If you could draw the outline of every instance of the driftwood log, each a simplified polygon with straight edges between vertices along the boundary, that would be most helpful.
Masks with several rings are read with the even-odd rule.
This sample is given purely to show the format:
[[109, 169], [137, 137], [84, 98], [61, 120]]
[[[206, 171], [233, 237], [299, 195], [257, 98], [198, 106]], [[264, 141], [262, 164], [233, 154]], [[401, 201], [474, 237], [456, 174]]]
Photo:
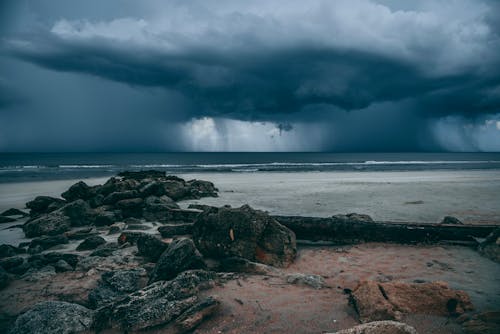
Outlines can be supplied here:
[[361, 242], [386, 242], [409, 243], [426, 243], [449, 242], [461, 244], [476, 244], [476, 238], [486, 238], [498, 226], [492, 225], [456, 225], [391, 222], [382, 222], [351, 219], [341, 218], [335, 216], [328, 218], [293, 216], [272, 216], [280, 223], [294, 231], [298, 240], [317, 241], [326, 241], [341, 244], [349, 244]]

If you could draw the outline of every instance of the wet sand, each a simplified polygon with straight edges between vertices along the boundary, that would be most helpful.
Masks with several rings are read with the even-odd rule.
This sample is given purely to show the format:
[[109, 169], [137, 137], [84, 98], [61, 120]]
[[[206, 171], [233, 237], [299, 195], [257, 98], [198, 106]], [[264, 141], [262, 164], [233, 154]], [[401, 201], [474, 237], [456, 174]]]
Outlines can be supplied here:
[[[216, 173], [184, 174], [180, 176], [186, 179], [198, 178], [214, 182], [220, 191], [220, 197], [185, 202], [180, 204], [186, 206], [190, 203], [200, 203], [218, 206], [226, 204], [237, 206], [249, 204], [255, 208], [268, 211], [272, 214], [314, 216], [324, 217], [352, 212], [370, 214], [375, 220], [424, 222], [432, 223], [440, 221], [445, 214], [455, 216], [467, 223], [500, 223], [500, 170], [467, 170], [469, 171], [367, 172], [300, 172]], [[80, 180], [53, 181], [13, 183], [0, 183], [0, 211], [13, 207], [22, 208], [27, 201], [39, 195], [58, 196], [71, 185]], [[108, 178], [95, 178], [83, 180], [91, 185], [103, 183]]]

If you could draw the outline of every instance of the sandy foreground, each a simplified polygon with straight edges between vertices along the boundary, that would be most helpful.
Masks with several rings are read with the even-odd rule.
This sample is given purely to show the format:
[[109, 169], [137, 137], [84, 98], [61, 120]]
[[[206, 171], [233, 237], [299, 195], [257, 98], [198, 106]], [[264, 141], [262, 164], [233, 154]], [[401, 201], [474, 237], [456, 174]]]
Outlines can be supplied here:
[[[346, 290], [353, 290], [362, 280], [418, 282], [446, 281], [451, 288], [463, 290], [468, 293], [477, 312], [500, 310], [500, 265], [482, 256], [474, 248], [446, 245], [406, 245], [379, 243], [365, 243], [346, 246], [311, 246], [299, 245], [297, 258], [293, 264], [272, 274], [260, 275], [242, 274], [203, 293], [218, 296], [221, 303], [221, 311], [205, 321], [196, 329], [195, 333], [319, 333], [332, 332], [359, 324], [357, 314], [348, 301]], [[438, 172], [292, 173], [212, 173], [179, 175], [186, 179], [196, 178], [213, 181], [220, 191], [220, 197], [181, 202], [182, 207], [192, 203], [239, 206], [247, 203], [256, 208], [279, 214], [311, 216], [328, 216], [339, 213], [356, 212], [369, 214], [376, 220], [437, 222], [445, 215], [454, 215], [468, 223], [488, 222], [500, 225], [500, 171], [477, 171], [447, 172]], [[14, 280], [6, 289], [0, 290], [0, 313], [13, 317], [29, 309], [38, 302], [48, 300], [62, 300], [86, 305], [88, 293], [97, 286], [102, 273], [111, 270], [132, 268], [143, 265], [141, 257], [136, 256], [137, 247], [127, 247], [121, 254], [119, 263], [108, 257], [99, 262], [77, 270], [40, 278], [35, 282], [23, 279]], [[0, 210], [12, 207], [22, 208], [24, 203], [38, 195], [59, 195], [76, 181], [74, 180], [11, 184], [0, 184]], [[423, 315], [407, 315], [403, 321], [415, 327], [419, 333], [463, 333], [461, 326], [447, 317]], [[293, 273], [315, 274], [324, 277], [327, 287], [320, 289], [287, 283], [284, 277]], [[0, 230], [0, 244], [9, 243], [16, 245], [26, 240], [21, 229], [8, 227], [19, 222], [4, 224]], [[57, 247], [50, 251], [74, 252], [79, 241]], [[84, 180], [91, 185], [105, 182], [105, 178]], [[107, 242], [116, 241], [116, 235], [109, 235], [103, 230]], [[151, 225], [151, 234], [157, 230]], [[78, 252], [84, 256], [91, 252]]]

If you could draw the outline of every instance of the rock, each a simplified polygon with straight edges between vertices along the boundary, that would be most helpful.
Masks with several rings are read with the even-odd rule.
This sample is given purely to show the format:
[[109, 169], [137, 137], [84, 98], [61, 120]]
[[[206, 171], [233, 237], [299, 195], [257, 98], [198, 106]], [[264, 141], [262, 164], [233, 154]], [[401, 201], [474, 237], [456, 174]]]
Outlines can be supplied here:
[[105, 283], [116, 291], [128, 293], [133, 292], [141, 288], [141, 279], [145, 284], [146, 272], [143, 268], [135, 268], [137, 269], [124, 270], [120, 270], [108, 272], [104, 273], [101, 278]]
[[389, 282], [383, 283], [379, 283], [372, 281], [364, 281], [354, 290], [351, 296], [351, 300], [360, 317], [361, 321], [365, 322], [381, 320], [398, 320], [402, 314], [424, 314], [446, 316], [451, 316], [460, 314], [473, 309], [469, 296], [463, 291], [450, 289], [446, 283], [442, 282], [420, 283]]
[[482, 242], [479, 244], [478, 249], [480, 253], [484, 256], [489, 258], [495, 262], [500, 263], [500, 228], [497, 228]]
[[458, 319], [462, 324], [465, 334], [496, 334], [500, 333], [500, 311], [492, 311], [471, 315], [473, 316], [468, 316], [464, 319]]
[[26, 203], [26, 208], [30, 209], [30, 213], [32, 216], [50, 212], [59, 209], [67, 203], [61, 199], [48, 196], [38, 196], [33, 200]]
[[33, 249], [35, 249], [39, 247], [43, 250], [46, 250], [57, 245], [64, 244], [68, 244], [68, 238], [64, 235], [58, 235], [54, 236], [46, 236], [33, 239], [30, 244], [28, 250], [29, 253], [33, 254], [38, 252]]
[[63, 233], [69, 230], [71, 226], [69, 217], [65, 216], [61, 211], [56, 211], [48, 214], [44, 214], [34, 219], [29, 221], [23, 225], [23, 230], [27, 238], [31, 238], [40, 236], [45, 235], [55, 235]]
[[114, 192], [108, 195], [104, 198], [103, 203], [107, 205], [113, 205], [122, 200], [136, 198], [140, 195], [139, 194], [137, 190], [126, 190], [124, 191], [120, 191]]
[[97, 210], [96, 211], [95, 222], [94, 222], [96, 226], [109, 226], [121, 220], [122, 219], [122, 215], [119, 211]]
[[49, 265], [41, 268], [35, 268], [33, 267], [28, 270], [21, 278], [26, 281], [31, 282], [37, 282], [41, 280], [44, 280], [53, 276], [56, 275], [56, 271], [54, 267]]
[[92, 250], [96, 248], [101, 245], [105, 244], [106, 240], [103, 238], [99, 236], [92, 236], [88, 238], [87, 238], [81, 243], [80, 243], [76, 249], [77, 250], [79, 251]]
[[79, 181], [73, 185], [65, 192], [60, 195], [69, 202], [75, 201], [80, 199], [81, 200], [88, 200], [96, 195], [94, 188], [89, 186], [84, 182], [83, 181]]
[[15, 256], [22, 253], [25, 253], [24, 249], [18, 248], [14, 246], [6, 244], [2, 244], [1, 246], [0, 244], [0, 259], [4, 259], [3, 258]]
[[440, 223], [441, 224], [461, 225], [463, 225], [463, 224], [460, 220], [455, 217], [451, 216], [445, 216]]
[[119, 247], [115, 244], [111, 243], [109, 244], [107, 244], [100, 246], [90, 254], [91, 257], [95, 256], [100, 257], [108, 257], [113, 255], [114, 253], [118, 248]]
[[352, 213], [348, 213], [350, 214], [342, 215], [343, 214], [334, 215], [331, 217], [335, 220], [345, 222], [363, 222], [368, 223], [373, 222], [373, 219], [368, 215], [364, 214]]
[[335, 332], [335, 334], [417, 334], [416, 329], [406, 324], [400, 322], [392, 321], [376, 321], [363, 324], [347, 329]]
[[293, 284], [306, 285], [314, 288], [315, 289], [320, 289], [324, 287], [325, 286], [325, 282], [322, 276], [318, 275], [310, 274], [295, 273], [297, 274], [290, 274], [286, 276], [286, 279], [287, 283]]
[[193, 238], [199, 250], [206, 256], [219, 258], [230, 257], [241, 257], [249, 260], [280, 267], [285, 267], [292, 263], [296, 255], [296, 245], [295, 234], [272, 218], [268, 214], [245, 205], [240, 208], [232, 208], [224, 207], [217, 209], [212, 208], [200, 214], [193, 228]]
[[216, 313], [220, 307], [220, 302], [213, 296], [209, 296], [209, 297], [199, 302], [188, 309], [179, 316], [175, 321], [175, 325], [179, 330], [180, 333], [183, 333], [191, 331], [199, 325], [205, 319]]
[[15, 208], [11, 208], [4, 211], [0, 214], [0, 216], [6, 217], [15, 216], [20, 216], [24, 217], [28, 215], [28, 214], [20, 210]]
[[111, 225], [109, 227], [108, 233], [109, 235], [114, 234], [120, 233], [122, 231], [126, 228], [126, 224], [122, 222], [118, 222], [120, 223], [114, 223]]
[[7, 272], [1, 267], [0, 268], [0, 290], [6, 287], [9, 283], [10, 282], [10, 278]]
[[188, 185], [190, 189], [190, 193], [193, 198], [212, 197], [218, 197], [218, 190], [214, 185], [212, 182], [202, 180], [198, 180], [194, 179], [187, 182], [187, 186]]
[[140, 180], [147, 179], [164, 179], [166, 176], [165, 172], [161, 171], [151, 170], [147, 170], [143, 171], [127, 171], [121, 172], [117, 175], [126, 179]]
[[184, 199], [191, 198], [191, 195], [189, 187], [187, 187], [184, 181], [185, 180], [179, 179], [181, 180], [172, 180], [164, 181], [163, 183], [165, 190], [165, 194], [169, 197], [175, 201], [178, 201]]
[[132, 199], [127, 199], [121, 200], [116, 203], [116, 207], [120, 209], [123, 216], [124, 217], [141, 217], [142, 215], [142, 209], [144, 202], [142, 198], [130, 198]]
[[166, 196], [157, 197], [155, 196], [150, 196], [145, 199], [144, 204], [143, 212], [142, 214], [146, 221], [154, 221], [165, 222], [171, 219], [171, 209], [178, 209], [178, 205], [170, 198]]
[[59, 301], [46, 301], [37, 304], [32, 308], [17, 318], [9, 334], [26, 334], [30, 333], [45, 334], [67, 334], [83, 332], [91, 329], [93, 321], [93, 311], [90, 310], [80, 305]]
[[62, 272], [73, 271], [73, 267], [71, 266], [65, 261], [61, 259], [54, 264], [54, 267], [57, 273]]
[[1, 267], [6, 270], [9, 271], [9, 269], [16, 267], [22, 264], [24, 261], [23, 257], [17, 256], [13, 256], [15, 257], [11, 257], [5, 258], [0, 260], [0, 267]]
[[90, 236], [99, 235], [98, 231], [91, 227], [87, 228], [73, 231], [65, 232], [64, 235], [70, 240], [81, 240], [90, 237]]
[[112, 177], [105, 184], [100, 187], [97, 192], [101, 195], [105, 197], [110, 194], [114, 192], [118, 192], [137, 189], [140, 183], [138, 181], [131, 179], [120, 179]]
[[138, 232], [126, 231], [121, 233], [117, 240], [119, 245], [124, 245], [122, 244], [128, 243], [132, 245], [136, 244], [137, 241], [139, 237], [146, 234], [147, 233]]
[[276, 268], [264, 264], [253, 262], [243, 258], [235, 257], [228, 258], [223, 258], [220, 262], [219, 270], [226, 272], [233, 272], [254, 274], [261, 275], [266, 275], [277, 274], [278, 272]]
[[99, 309], [96, 319], [96, 329], [99, 330], [110, 327], [118, 329], [122, 331], [137, 331], [152, 328], [159, 328], [173, 322], [185, 312], [200, 302], [196, 294], [200, 290], [213, 286], [214, 273], [201, 270], [193, 270], [184, 272], [171, 281], [164, 281], [156, 282], [143, 288], [129, 295], [125, 298], [116, 300], [116, 301]]
[[89, 293], [88, 298], [91, 307], [95, 308], [111, 302], [115, 299], [128, 293], [133, 292], [143, 287], [144, 287], [146, 279], [146, 271], [141, 268], [136, 268], [138, 269], [110, 271], [105, 273], [101, 276], [101, 280], [96, 288]]
[[152, 235], [145, 234], [138, 237], [137, 241], [138, 255], [140, 255], [149, 258], [152, 262], [157, 262], [161, 255], [167, 248], [170, 244], [165, 243], [156, 237]]
[[190, 269], [201, 269], [206, 267], [202, 257], [191, 239], [177, 239], [172, 242], [159, 258], [151, 276], [150, 282], [155, 282], [161, 280], [168, 280], [174, 278], [177, 274]]
[[55, 266], [56, 263], [62, 260], [69, 264], [73, 268], [79, 263], [80, 257], [76, 254], [56, 252], [49, 252], [51, 253], [40, 254], [32, 256], [27, 260], [30, 262], [38, 262], [42, 265], [47, 265], [49, 264]]
[[60, 210], [68, 217], [69, 217], [71, 226], [84, 226], [93, 224], [97, 215], [88, 203], [81, 199], [77, 199], [61, 208]]
[[166, 195], [166, 191], [165, 187], [163, 183], [155, 180], [148, 183], [142, 187], [139, 191], [140, 195], [144, 198], [150, 196], [158, 197]]
[[17, 220], [14, 218], [4, 216], [0, 216], [0, 224], [5, 223], [15, 222]]
[[182, 235], [192, 234], [194, 224], [192, 223], [180, 223], [178, 224], [165, 224], [159, 227], [158, 230], [162, 237], [166, 238], [175, 236]]

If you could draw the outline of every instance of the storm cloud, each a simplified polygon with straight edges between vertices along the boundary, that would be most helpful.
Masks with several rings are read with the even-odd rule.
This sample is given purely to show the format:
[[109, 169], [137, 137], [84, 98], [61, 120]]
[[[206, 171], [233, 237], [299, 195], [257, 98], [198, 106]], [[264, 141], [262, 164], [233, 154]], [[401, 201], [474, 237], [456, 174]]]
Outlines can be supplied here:
[[[72, 8], [59, 1], [25, 1], [9, 10], [18, 13], [18, 20], [3, 28], [1, 67], [11, 62], [16, 70], [40, 68], [42, 78], [57, 78], [51, 84], [62, 92], [67, 89], [59, 76], [67, 76], [89, 88], [93, 82], [103, 89], [95, 90], [78, 106], [73, 103], [77, 94], [63, 103], [66, 109], [74, 109], [66, 121], [58, 115], [63, 127], [72, 128], [79, 122], [94, 124], [97, 142], [74, 136], [75, 147], [102, 149], [98, 143], [105, 143], [106, 149], [199, 150], [479, 150], [500, 150], [500, 132], [483, 124], [495, 124], [500, 118], [500, 8], [495, 2], [486, 0], [426, 1], [403, 5], [398, 1], [369, 0], [311, 1], [220, 1], [111, 1], [104, 7], [93, 1]], [[22, 114], [22, 99], [35, 100], [40, 114], [49, 115], [60, 105], [57, 94], [36, 95], [30, 72], [15, 78], [12, 71], [0, 83], [12, 81], [12, 87], [0, 88], [0, 117], [13, 123], [12, 109]], [[105, 120], [99, 115], [107, 110], [107, 104], [121, 110]], [[15, 143], [23, 150], [23, 144], [4, 133], [3, 143]], [[199, 146], [200, 130], [212, 145]], [[128, 132], [138, 134], [121, 143], [119, 138]], [[309, 141], [307, 135], [314, 132], [317, 136]], [[31, 121], [36, 139], [36, 121]], [[24, 149], [31, 149], [28, 140]]]

